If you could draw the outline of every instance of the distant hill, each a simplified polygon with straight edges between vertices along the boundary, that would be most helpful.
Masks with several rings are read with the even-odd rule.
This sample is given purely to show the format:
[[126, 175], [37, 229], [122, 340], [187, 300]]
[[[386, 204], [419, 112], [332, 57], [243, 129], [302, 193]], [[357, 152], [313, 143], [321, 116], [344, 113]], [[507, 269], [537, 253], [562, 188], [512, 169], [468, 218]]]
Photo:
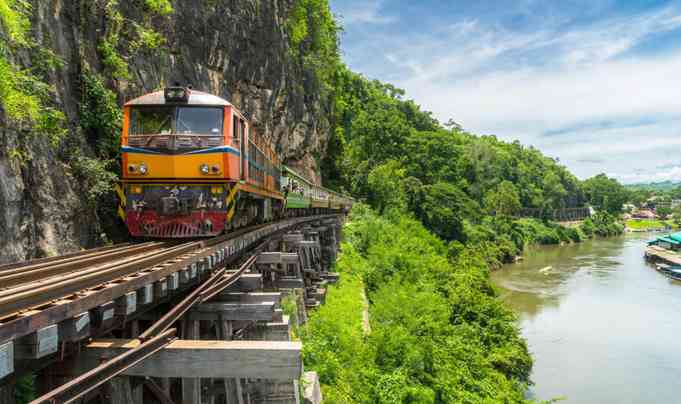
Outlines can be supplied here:
[[681, 182], [667, 181], [661, 182], [644, 183], [632, 184], [626, 184], [625, 187], [629, 189], [642, 189], [658, 191], [665, 191], [681, 186]]

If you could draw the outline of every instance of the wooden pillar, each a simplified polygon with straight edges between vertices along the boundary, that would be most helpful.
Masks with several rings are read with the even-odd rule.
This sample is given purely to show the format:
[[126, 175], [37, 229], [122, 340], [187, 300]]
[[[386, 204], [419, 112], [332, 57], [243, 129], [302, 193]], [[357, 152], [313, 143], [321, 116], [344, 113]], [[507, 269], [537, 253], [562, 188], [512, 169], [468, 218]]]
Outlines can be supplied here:
[[[226, 404], [244, 404], [243, 399], [243, 395], [241, 383], [241, 379], [233, 378], [225, 378], [223, 381], [225, 389], [225, 400]], [[219, 333], [218, 338], [224, 340], [231, 340], [233, 333], [233, 321], [226, 321], [221, 318], [218, 325]]]
[[126, 404], [133, 403], [134, 401], [129, 377], [116, 377], [107, 383], [105, 394], [105, 402], [112, 404]]
[[[182, 378], [182, 404], [201, 404], [201, 387], [200, 378], [185, 377], [187, 378]], [[200, 320], [185, 320], [186, 328], [185, 339], [200, 339]]]
[[0, 386], [0, 404], [16, 404], [15, 389], [15, 381], [10, 381], [4, 385]]
[[[138, 380], [130, 381], [132, 396], [132, 404], [144, 404], [144, 385]], [[130, 323], [130, 338], [137, 338], [140, 333], [140, 328], [138, 320], [132, 320]]]

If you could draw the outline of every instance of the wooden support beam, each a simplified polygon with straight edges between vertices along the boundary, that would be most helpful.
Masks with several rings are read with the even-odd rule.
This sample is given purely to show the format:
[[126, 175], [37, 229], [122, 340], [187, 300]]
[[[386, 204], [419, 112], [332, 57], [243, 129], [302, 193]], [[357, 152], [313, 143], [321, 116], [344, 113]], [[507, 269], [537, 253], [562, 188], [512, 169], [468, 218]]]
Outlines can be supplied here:
[[37, 330], [37, 331], [21, 338], [17, 340], [14, 349], [14, 357], [20, 359], [38, 359], [58, 351], [59, 341], [58, 325], [54, 324]]
[[222, 302], [236, 302], [253, 304], [267, 302], [275, 302], [275, 304], [280, 304], [282, 296], [281, 292], [250, 292], [246, 293], [242, 292], [224, 292], [219, 294], [215, 300]]
[[221, 319], [228, 321], [250, 320], [257, 321], [272, 321], [276, 304], [272, 301], [251, 304], [249, 303], [203, 303], [192, 309], [189, 314], [189, 318], [193, 320], [202, 320], [217, 321]]
[[239, 291], [246, 292], [259, 290], [263, 288], [263, 280], [261, 274], [253, 273], [246, 273], [241, 275], [239, 279], [234, 284], [227, 288], [228, 291]]
[[258, 256], [256, 262], [256, 264], [280, 264], [282, 261], [281, 252], [261, 252]]
[[296, 243], [304, 240], [304, 236], [302, 234], [298, 233], [290, 233], [282, 236], [282, 241], [286, 242], [287, 243]]
[[[302, 372], [301, 343], [297, 341], [239, 341], [177, 340], [141, 363], [125, 371], [124, 375], [158, 377], [181, 378], [189, 376], [200, 378], [252, 378], [282, 380], [300, 379]], [[100, 363], [101, 358], [108, 358], [119, 354], [140, 344], [138, 340], [96, 340], [86, 346], [79, 358], [78, 364], [93, 367]]]
[[0, 380], [7, 376], [14, 372], [14, 348], [12, 340], [4, 343], [0, 344]]
[[304, 288], [305, 286], [304, 281], [297, 277], [280, 277], [275, 281], [275, 286], [282, 289], [287, 289]]
[[276, 321], [264, 323], [258, 323], [254, 330], [248, 332], [249, 339], [253, 339], [271, 341], [288, 341], [291, 339], [290, 330], [290, 317], [285, 315], [284, 315], [281, 321]]
[[72, 318], [64, 320], [58, 324], [59, 330], [59, 340], [63, 342], [72, 342], [87, 338], [90, 334], [90, 312], [85, 312]]

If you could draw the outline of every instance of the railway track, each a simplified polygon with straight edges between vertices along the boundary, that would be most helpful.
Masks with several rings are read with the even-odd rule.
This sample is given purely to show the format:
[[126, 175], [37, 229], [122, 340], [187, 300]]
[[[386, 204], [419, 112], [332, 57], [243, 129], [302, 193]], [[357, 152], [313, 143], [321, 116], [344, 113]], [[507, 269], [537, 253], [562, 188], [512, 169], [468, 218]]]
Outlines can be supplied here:
[[[83, 251], [63, 256], [0, 266], [0, 387], [8, 374], [18, 374], [46, 367], [80, 351], [83, 341], [109, 334], [113, 330], [124, 330], [138, 336], [139, 346], [128, 353], [114, 357], [35, 401], [35, 403], [68, 402], [98, 388], [106, 381], [189, 332], [184, 326], [178, 328], [178, 320], [206, 314], [196, 308], [215, 304], [212, 300], [228, 288], [244, 291], [263, 290], [263, 280], [262, 267], [251, 271], [257, 261], [263, 265], [283, 259], [284, 252], [269, 253], [271, 248], [287, 248], [288, 243], [303, 243], [302, 234], [313, 226], [324, 229], [320, 223], [327, 218], [337, 220], [337, 215], [319, 215], [278, 221], [249, 227], [230, 234], [197, 241], [152, 242], [124, 244]], [[300, 262], [296, 270], [283, 275], [276, 287], [304, 287], [302, 268], [314, 268], [316, 264]], [[246, 304], [238, 309], [258, 319], [263, 316], [276, 322], [282, 320], [259, 306]], [[12, 350], [22, 355], [15, 368], [1, 355]], [[234, 336], [253, 327], [254, 322], [246, 324], [226, 326]], [[157, 320], [144, 331], [134, 327], [146, 326], [150, 315]], [[310, 250], [304, 250], [302, 257], [312, 260]], [[318, 297], [311, 297], [303, 303], [315, 307], [309, 301]]]
[[99, 254], [118, 249], [124, 249], [134, 244], [131, 243], [123, 243], [114, 245], [101, 247], [85, 250], [75, 252], [52, 257], [39, 258], [27, 261], [6, 264], [0, 265], [0, 274], [16, 269], [20, 269], [28, 267], [54, 264], [58, 261], [65, 262], [90, 255], [90, 256]]
[[17, 287], [24, 284], [32, 284], [49, 280], [55, 277], [83, 270], [100, 264], [111, 263], [132, 256], [139, 256], [160, 251], [169, 247], [169, 243], [157, 242], [147, 242], [149, 243], [126, 245], [114, 248], [90, 252], [86, 251], [79, 255], [75, 256], [11, 268], [0, 271], [0, 296]]
[[33, 260], [25, 263], [8, 264], [0, 267], [0, 324], [13, 320], [23, 313], [40, 308], [60, 299], [77, 299], [79, 294], [137, 274], [147, 269], [163, 265], [176, 258], [204, 251], [264, 228], [272, 224], [260, 224], [239, 230], [233, 233], [199, 241], [177, 242], [150, 242], [135, 244], [130, 243], [92, 249], [56, 257]]

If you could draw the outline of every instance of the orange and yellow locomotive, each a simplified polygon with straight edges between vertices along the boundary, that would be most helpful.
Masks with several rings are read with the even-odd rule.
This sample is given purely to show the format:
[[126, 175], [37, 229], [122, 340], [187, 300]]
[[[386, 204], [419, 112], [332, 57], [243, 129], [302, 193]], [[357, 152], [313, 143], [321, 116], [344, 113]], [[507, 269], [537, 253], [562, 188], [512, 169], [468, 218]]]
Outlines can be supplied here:
[[281, 166], [279, 157], [271, 145], [256, 133], [242, 113], [226, 100], [213, 95], [183, 87], [170, 87], [161, 91], [148, 94], [127, 102], [124, 106], [124, 120], [122, 136], [122, 178], [117, 190], [120, 201], [118, 213], [134, 237], [173, 237], [178, 238], [211, 236], [250, 224], [271, 221], [283, 215], [284, 196], [281, 192]]

